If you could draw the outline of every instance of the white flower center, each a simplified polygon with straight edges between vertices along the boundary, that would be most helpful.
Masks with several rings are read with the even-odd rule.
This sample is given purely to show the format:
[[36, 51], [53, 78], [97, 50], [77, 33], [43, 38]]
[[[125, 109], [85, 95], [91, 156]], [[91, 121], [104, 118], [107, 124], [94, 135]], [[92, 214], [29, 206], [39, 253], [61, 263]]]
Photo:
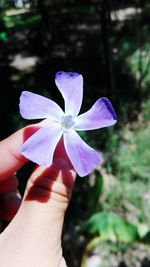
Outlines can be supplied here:
[[75, 124], [75, 123], [74, 119], [72, 115], [66, 115], [68, 116], [63, 116], [61, 119], [61, 125], [64, 131], [67, 131], [74, 128]]

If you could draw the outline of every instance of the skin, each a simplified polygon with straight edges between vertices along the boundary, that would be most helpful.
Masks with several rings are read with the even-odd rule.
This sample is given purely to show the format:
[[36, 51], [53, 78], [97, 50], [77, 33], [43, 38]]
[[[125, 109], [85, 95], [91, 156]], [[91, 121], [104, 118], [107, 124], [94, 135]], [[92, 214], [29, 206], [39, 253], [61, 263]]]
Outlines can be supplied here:
[[[17, 191], [18, 181], [15, 173], [28, 161], [19, 152], [20, 147], [26, 139], [38, 129], [40, 128], [40, 124], [35, 125], [31, 125], [18, 131], [4, 140], [0, 142], [0, 217], [3, 219], [0, 222], [0, 228], [1, 232], [0, 237], [0, 263], [1, 267], [40, 267], [38, 266], [47, 267], [67, 267], [66, 263], [62, 255], [61, 239], [64, 216], [69, 203], [76, 175], [70, 162], [65, 152], [62, 139], [59, 143], [54, 154], [54, 163], [48, 168], [37, 166], [29, 177], [24, 196], [22, 201]], [[5, 221], [11, 221], [7, 227], [5, 227], [3, 223]]]

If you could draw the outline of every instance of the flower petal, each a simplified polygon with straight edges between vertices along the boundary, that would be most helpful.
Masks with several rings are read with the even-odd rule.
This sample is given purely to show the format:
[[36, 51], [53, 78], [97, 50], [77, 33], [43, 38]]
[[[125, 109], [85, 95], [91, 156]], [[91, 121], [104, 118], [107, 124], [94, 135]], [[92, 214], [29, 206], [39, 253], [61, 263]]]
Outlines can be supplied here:
[[81, 177], [87, 175], [94, 170], [94, 168], [98, 165], [100, 161], [100, 157], [99, 153], [86, 144], [74, 130], [63, 133], [65, 134], [64, 135], [64, 145], [68, 156], [73, 166], [76, 171]]
[[47, 98], [34, 93], [32, 93], [28, 91], [23, 91], [20, 97], [20, 104], [19, 104], [21, 116], [26, 119], [38, 119], [47, 118], [56, 119], [60, 119], [60, 117], [64, 115], [64, 113], [60, 107], [54, 102], [51, 100]]
[[62, 135], [62, 132], [59, 126], [55, 123], [48, 125], [40, 129], [29, 138], [21, 147], [21, 152], [25, 157], [34, 162], [40, 165], [45, 166], [50, 166], [52, 162], [53, 158], [54, 151], [58, 142], [60, 139]]
[[80, 110], [82, 102], [83, 96], [83, 78], [81, 74], [68, 72], [61, 72], [63, 71], [56, 73], [55, 80], [55, 82], [63, 97], [65, 102], [65, 114], [68, 115], [77, 116]]
[[107, 98], [103, 97], [96, 101], [96, 102], [89, 111], [80, 115], [76, 118], [76, 124], [75, 129], [78, 130], [90, 130], [97, 129], [113, 125], [116, 123], [116, 114], [113, 108], [111, 103]]

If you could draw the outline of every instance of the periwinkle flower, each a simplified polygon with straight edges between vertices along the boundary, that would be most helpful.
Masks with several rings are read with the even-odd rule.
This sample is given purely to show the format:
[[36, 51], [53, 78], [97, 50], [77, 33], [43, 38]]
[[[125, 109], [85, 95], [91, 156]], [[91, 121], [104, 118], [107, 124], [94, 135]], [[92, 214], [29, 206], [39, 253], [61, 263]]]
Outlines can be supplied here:
[[82, 176], [88, 175], [100, 162], [100, 157], [99, 153], [85, 143], [77, 133], [76, 131], [91, 130], [110, 126], [116, 123], [116, 115], [111, 103], [107, 98], [103, 97], [97, 100], [90, 110], [78, 116], [81, 107], [83, 96], [83, 78], [81, 74], [68, 72], [56, 72], [55, 82], [64, 99], [65, 105], [65, 112], [53, 101], [45, 97], [26, 91], [22, 92], [20, 99], [20, 112], [23, 118], [28, 119], [46, 119], [46, 125], [41, 128], [28, 139], [21, 147], [21, 153], [30, 160], [42, 166], [48, 166], [52, 165], [54, 152], [59, 141], [63, 136], [64, 146], [67, 154], [74, 168], [79, 175]]

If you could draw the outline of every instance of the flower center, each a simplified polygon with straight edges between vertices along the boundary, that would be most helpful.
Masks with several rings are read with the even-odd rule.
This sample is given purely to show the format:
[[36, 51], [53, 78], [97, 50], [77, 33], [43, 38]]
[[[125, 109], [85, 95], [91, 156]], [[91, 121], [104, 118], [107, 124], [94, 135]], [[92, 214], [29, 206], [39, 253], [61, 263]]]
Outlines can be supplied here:
[[67, 131], [68, 130], [73, 129], [74, 125], [75, 127], [75, 122], [72, 115], [66, 115], [68, 116], [63, 116], [61, 119], [61, 125], [63, 129], [63, 130]]

